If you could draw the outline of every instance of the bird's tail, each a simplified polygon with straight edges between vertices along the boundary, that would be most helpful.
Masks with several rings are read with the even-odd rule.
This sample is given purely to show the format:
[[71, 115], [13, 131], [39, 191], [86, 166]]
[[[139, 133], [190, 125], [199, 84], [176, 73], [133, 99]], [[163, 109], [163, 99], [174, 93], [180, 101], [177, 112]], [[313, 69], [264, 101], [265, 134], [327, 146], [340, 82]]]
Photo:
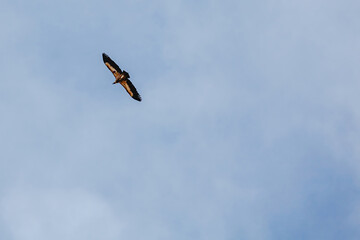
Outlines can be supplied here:
[[123, 69], [123, 74], [124, 74], [126, 78], [130, 78], [130, 77], [129, 73], [124, 70]]

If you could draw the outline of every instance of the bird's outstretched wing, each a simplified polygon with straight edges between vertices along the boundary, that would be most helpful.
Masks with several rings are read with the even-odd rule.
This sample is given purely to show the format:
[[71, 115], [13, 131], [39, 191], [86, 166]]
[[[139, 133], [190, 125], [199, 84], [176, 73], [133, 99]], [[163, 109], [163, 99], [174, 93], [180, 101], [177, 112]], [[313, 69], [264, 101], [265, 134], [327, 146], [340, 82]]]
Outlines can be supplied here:
[[121, 83], [121, 84], [126, 90], [132, 98], [138, 101], [141, 101], [141, 97], [139, 93], [138, 93], [136, 89], [130, 80], [125, 81], [119, 83]]
[[103, 60], [105, 64], [108, 68], [114, 75], [116, 78], [118, 74], [116, 73], [122, 73], [122, 71], [118, 65], [106, 54], [104, 53], [102, 54]]

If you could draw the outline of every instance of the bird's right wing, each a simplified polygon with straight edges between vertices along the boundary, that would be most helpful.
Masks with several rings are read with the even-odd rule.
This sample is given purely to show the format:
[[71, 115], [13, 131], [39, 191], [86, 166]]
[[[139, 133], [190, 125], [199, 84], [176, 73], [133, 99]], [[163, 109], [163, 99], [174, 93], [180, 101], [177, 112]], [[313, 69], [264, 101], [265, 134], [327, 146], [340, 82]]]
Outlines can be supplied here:
[[120, 82], [120, 83], [126, 90], [132, 98], [138, 101], [141, 101], [141, 97], [139, 93], [137, 91], [135, 87], [130, 80], [125, 80], [127, 81]]

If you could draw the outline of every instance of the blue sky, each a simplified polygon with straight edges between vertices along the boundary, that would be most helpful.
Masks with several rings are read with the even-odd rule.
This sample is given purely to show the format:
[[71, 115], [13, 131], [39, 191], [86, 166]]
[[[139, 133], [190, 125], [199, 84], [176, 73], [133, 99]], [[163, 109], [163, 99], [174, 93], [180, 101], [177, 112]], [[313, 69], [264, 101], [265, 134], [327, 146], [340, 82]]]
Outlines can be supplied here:
[[[0, 81], [0, 239], [24, 240], [165, 239], [233, 240], [238, 239], [360, 239], [360, 215], [360, 137], [359, 83], [360, 75], [360, 5], [358, 1], [309, 0], [301, 1], [233, 1], [229, 0], [191, 1], [172, 0], [134, 1], [3, 1], [0, 11], [0, 69], [2, 75]], [[127, 71], [144, 100], [140, 103], [130, 98], [121, 86], [112, 86], [113, 77], [101, 60], [104, 51], [122, 67]]]

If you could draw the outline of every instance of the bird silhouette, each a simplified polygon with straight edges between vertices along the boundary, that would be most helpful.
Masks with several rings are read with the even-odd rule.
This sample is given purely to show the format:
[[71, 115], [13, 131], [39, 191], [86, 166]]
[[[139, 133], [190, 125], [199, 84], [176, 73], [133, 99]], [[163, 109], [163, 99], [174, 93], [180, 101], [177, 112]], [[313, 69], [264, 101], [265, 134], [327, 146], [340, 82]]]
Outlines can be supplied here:
[[122, 85], [132, 98], [138, 101], [141, 101], [141, 97], [134, 86], [130, 80], [129, 81], [130, 76], [126, 71], [122, 71], [120, 68], [107, 54], [103, 53], [102, 55], [103, 59], [104, 62], [107, 67], [113, 74], [116, 80], [112, 83], [114, 84], [119, 83]]

